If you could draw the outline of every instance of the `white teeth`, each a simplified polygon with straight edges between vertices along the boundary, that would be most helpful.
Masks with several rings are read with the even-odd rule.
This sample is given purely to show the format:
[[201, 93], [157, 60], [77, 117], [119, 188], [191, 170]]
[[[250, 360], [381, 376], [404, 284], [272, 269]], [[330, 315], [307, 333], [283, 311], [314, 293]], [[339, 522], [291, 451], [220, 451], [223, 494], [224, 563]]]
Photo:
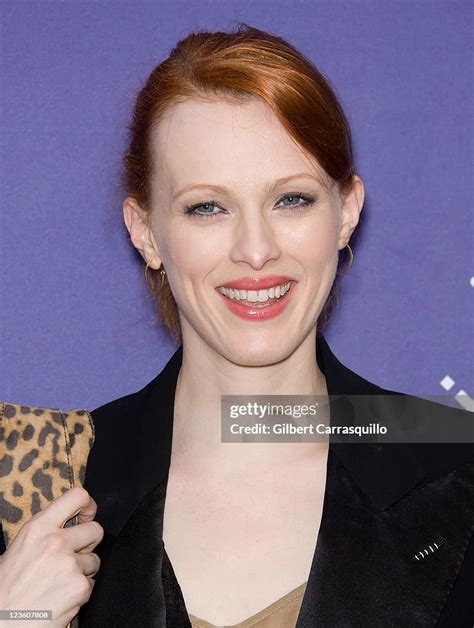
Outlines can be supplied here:
[[270, 299], [279, 298], [286, 294], [290, 287], [290, 282], [282, 285], [263, 290], [236, 290], [223, 287], [219, 288], [220, 292], [227, 297], [238, 301], [243, 300], [250, 302], [264, 303]]

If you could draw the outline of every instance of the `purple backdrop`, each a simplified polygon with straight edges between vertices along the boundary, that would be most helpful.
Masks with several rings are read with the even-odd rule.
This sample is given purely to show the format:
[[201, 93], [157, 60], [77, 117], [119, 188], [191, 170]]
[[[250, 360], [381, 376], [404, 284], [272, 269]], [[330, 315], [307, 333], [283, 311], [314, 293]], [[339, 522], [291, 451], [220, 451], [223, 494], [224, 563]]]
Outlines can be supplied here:
[[[1, 76], [2, 132], [1, 141], [2, 347], [2, 400], [41, 406], [92, 408], [142, 387], [159, 372], [175, 347], [173, 341], [156, 327], [140, 264], [127, 240], [117, 184], [126, 126], [136, 91], [153, 67], [167, 55], [175, 42], [194, 28], [227, 29], [242, 21], [286, 37], [312, 59], [334, 85], [352, 124], [358, 171], [366, 186], [366, 200], [352, 268], [343, 280], [340, 307], [325, 335], [332, 349], [347, 366], [382, 386], [422, 396], [473, 392], [472, 259], [473, 138], [472, 11], [471, 1], [337, 1], [291, 0], [162, 2], [22, 1], [2, 0]], [[454, 381], [448, 393], [440, 383], [447, 375]]]

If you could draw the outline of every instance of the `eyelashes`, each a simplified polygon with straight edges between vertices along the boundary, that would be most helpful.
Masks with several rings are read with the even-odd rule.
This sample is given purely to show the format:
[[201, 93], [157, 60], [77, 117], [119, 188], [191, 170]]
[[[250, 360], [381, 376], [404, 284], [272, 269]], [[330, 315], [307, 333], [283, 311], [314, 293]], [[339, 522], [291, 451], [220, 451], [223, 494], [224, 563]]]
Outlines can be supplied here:
[[[296, 211], [305, 209], [311, 206], [315, 203], [315, 198], [309, 195], [299, 192], [290, 192], [279, 199], [278, 204], [286, 200], [301, 200], [302, 202], [298, 204], [283, 205], [283, 207], [288, 208], [292, 211]], [[185, 213], [189, 218], [210, 219], [222, 213], [222, 211], [216, 212], [206, 212], [202, 213], [198, 212], [198, 209], [208, 206], [215, 207], [221, 210], [223, 209], [218, 203], [212, 200], [210, 200], [203, 203], [198, 203], [186, 206]]]

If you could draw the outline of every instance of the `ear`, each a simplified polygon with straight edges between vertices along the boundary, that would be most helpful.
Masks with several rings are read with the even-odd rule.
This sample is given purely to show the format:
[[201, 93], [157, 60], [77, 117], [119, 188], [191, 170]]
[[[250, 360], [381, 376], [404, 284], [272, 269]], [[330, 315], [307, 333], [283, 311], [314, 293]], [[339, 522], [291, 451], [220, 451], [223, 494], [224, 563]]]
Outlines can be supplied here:
[[354, 175], [352, 187], [348, 193], [342, 197], [341, 222], [339, 234], [338, 249], [341, 250], [347, 245], [353, 232], [358, 224], [365, 197], [365, 192], [362, 180], [356, 175]]
[[159, 269], [161, 265], [161, 257], [156, 242], [149, 224], [148, 216], [141, 208], [135, 198], [131, 197], [127, 197], [123, 204], [123, 218], [131, 239], [132, 243], [142, 256], [145, 261], [148, 262], [151, 268]]

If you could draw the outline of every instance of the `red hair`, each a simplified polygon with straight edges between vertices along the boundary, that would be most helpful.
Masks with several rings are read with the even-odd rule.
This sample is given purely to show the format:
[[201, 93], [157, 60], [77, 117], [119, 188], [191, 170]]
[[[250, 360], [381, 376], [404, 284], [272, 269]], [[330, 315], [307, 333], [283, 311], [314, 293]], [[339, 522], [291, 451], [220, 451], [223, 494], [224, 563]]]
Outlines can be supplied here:
[[[129, 125], [129, 142], [124, 158], [124, 189], [126, 194], [135, 198], [145, 212], [150, 215], [150, 174], [152, 170], [151, 129], [170, 106], [190, 99], [209, 100], [224, 99], [234, 102], [243, 102], [250, 98], [259, 97], [270, 107], [290, 136], [317, 161], [331, 179], [337, 183], [343, 196], [351, 189], [355, 172], [350, 128], [342, 107], [328, 80], [303, 54], [282, 38], [241, 22], [233, 32], [216, 32], [194, 31], [178, 42], [167, 58], [154, 68], [136, 98], [132, 121]], [[161, 275], [149, 268], [152, 274], [148, 282], [160, 318], [168, 330], [178, 340], [182, 339], [177, 305], [167, 280], [161, 288]], [[335, 281], [318, 318], [317, 327], [319, 331], [326, 325], [330, 308], [337, 297], [337, 285]]]

